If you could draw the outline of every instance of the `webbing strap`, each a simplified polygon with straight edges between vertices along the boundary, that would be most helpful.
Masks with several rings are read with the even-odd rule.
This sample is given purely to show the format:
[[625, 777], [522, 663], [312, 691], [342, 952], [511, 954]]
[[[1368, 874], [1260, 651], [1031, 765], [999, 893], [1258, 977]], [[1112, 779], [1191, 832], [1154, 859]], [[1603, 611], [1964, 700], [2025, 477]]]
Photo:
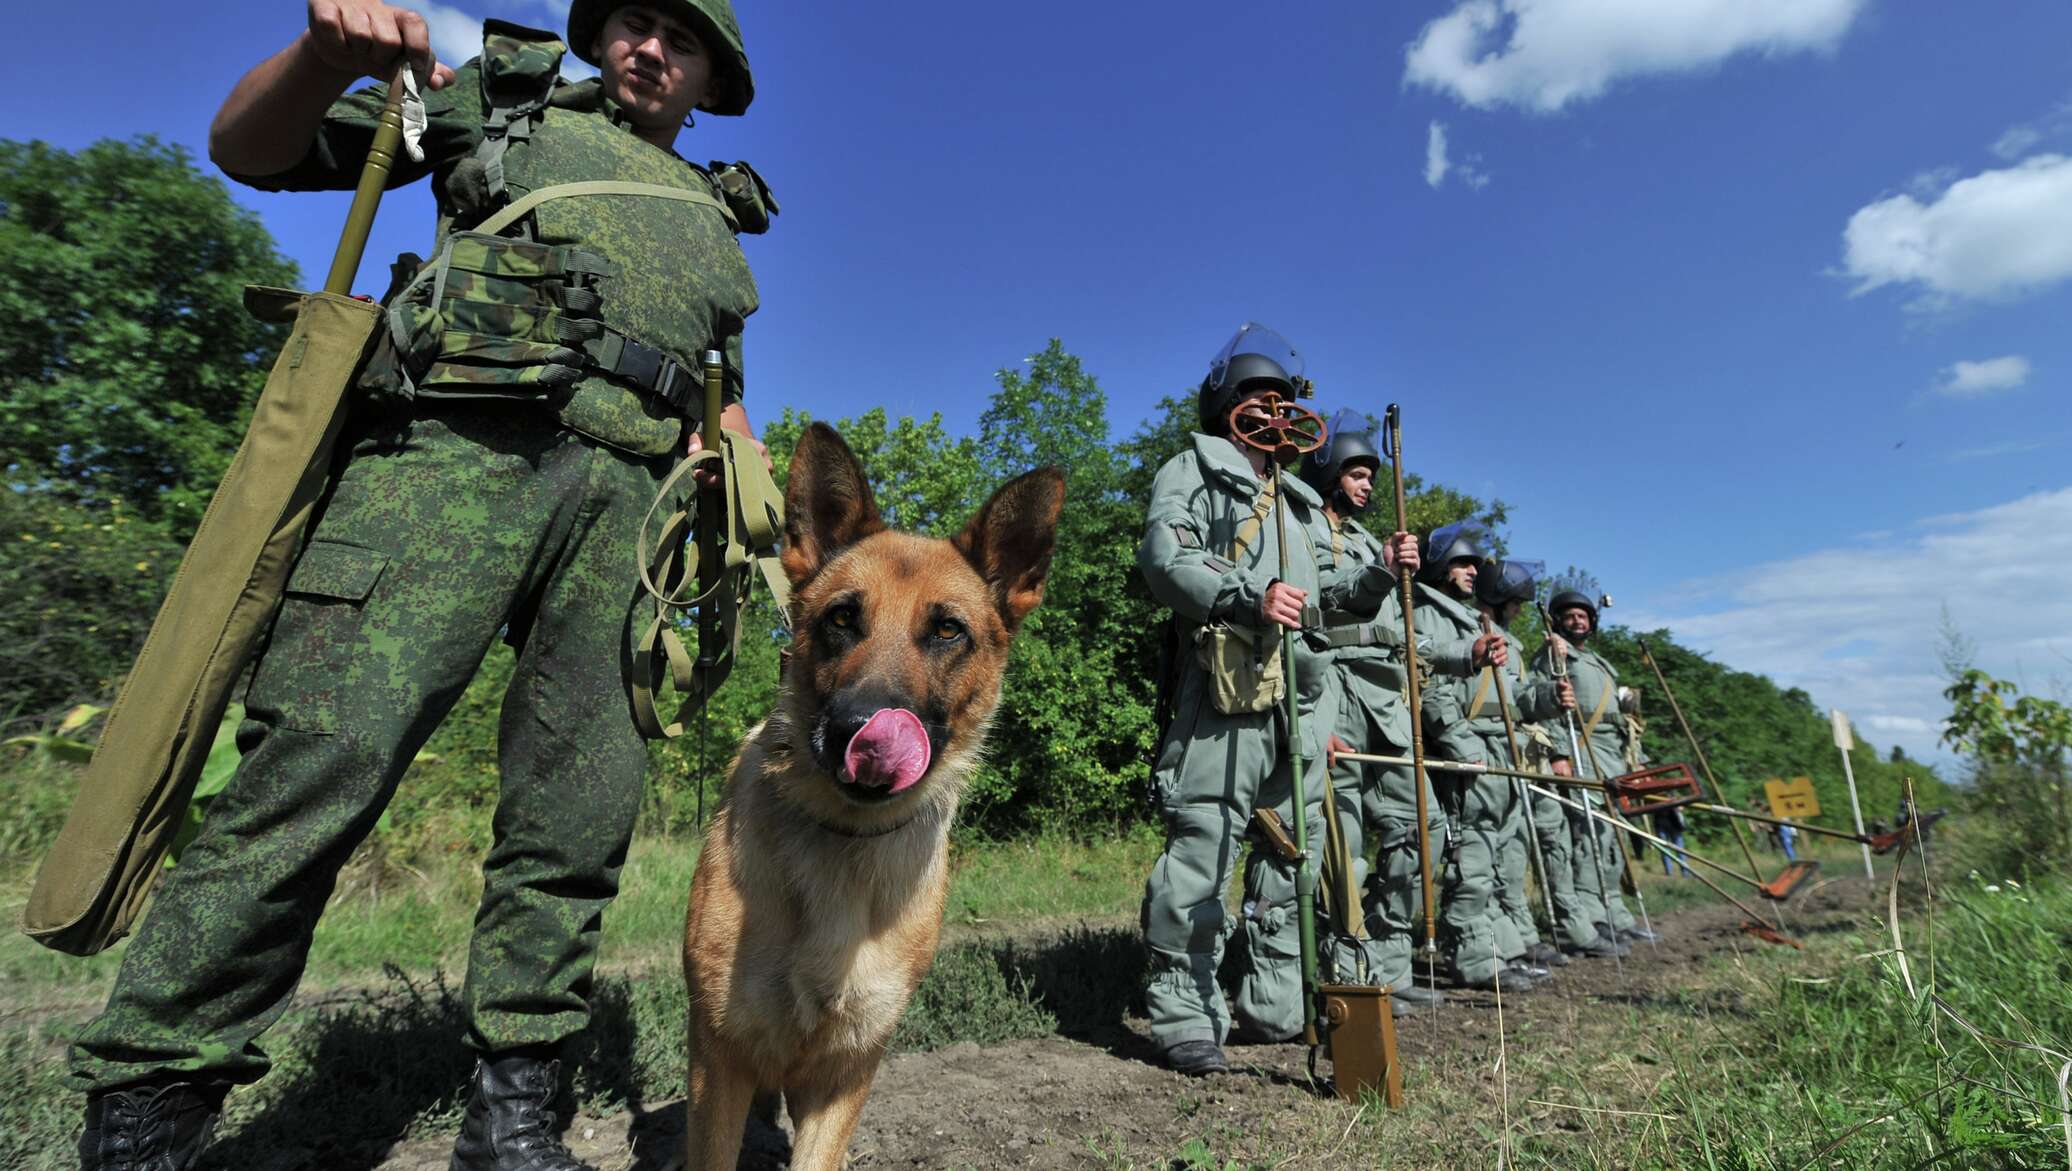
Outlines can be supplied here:
[[[789, 627], [790, 584], [778, 564], [777, 547], [782, 531], [782, 499], [760, 455], [734, 432], [723, 432], [722, 450], [697, 452], [677, 464], [658, 489], [636, 537], [636, 555], [642, 587], [655, 604], [654, 615], [634, 649], [631, 688], [636, 724], [650, 739], [672, 739], [683, 735], [687, 718], [717, 690], [732, 669], [739, 642], [739, 612], [751, 588], [745, 569], [752, 561], [771, 592], [782, 622]], [[647, 539], [658, 511], [674, 501], [685, 476], [715, 460], [724, 462], [725, 539], [722, 571], [711, 591], [696, 592], [699, 564], [690, 508], [672, 508], [662, 525], [655, 547]], [[709, 604], [719, 607], [719, 626], [726, 642], [702, 666], [689, 654], [674, 626], [678, 612]], [[667, 667], [667, 681], [683, 698], [672, 720], [665, 726], [654, 701]]]
[[1611, 695], [1615, 689], [1607, 678], [1607, 685], [1602, 691], [1598, 702], [1583, 726], [1581, 732], [1581, 740], [1587, 744], [1592, 733], [1604, 714]]
[[656, 184], [610, 180], [593, 180], [552, 185], [536, 190], [504, 207], [471, 230], [487, 234], [498, 234], [544, 203], [558, 199], [603, 196], [630, 196], [662, 199], [703, 205], [715, 209], [734, 230], [738, 231], [738, 220], [724, 202], [707, 193]]
[[1464, 719], [1472, 720], [1478, 717], [1494, 683], [1496, 667], [1492, 665], [1484, 668], [1479, 678], [1478, 685]]
[[1234, 565], [1240, 565], [1251, 541], [1257, 537], [1275, 502], [1273, 480], [1263, 481], [1260, 491], [1256, 494], [1252, 514], [1239, 524], [1232, 545], [1231, 560]]

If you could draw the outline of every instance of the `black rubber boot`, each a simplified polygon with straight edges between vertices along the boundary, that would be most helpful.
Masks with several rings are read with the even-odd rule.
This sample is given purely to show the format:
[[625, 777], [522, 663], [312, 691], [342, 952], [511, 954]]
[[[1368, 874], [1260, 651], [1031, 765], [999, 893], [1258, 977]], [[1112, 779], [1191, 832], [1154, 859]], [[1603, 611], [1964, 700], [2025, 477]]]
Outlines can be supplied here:
[[1175, 1071], [1188, 1076], [1201, 1076], [1213, 1073], [1227, 1072], [1229, 1067], [1221, 1048], [1212, 1041], [1190, 1041], [1176, 1044], [1165, 1050], [1164, 1057], [1165, 1064]]
[[1391, 995], [1392, 1001], [1411, 1005], [1413, 1009], [1430, 1007], [1446, 1002], [1441, 990], [1413, 982], [1405, 987], [1393, 990]]
[[114, 1089], [88, 1096], [84, 1128], [78, 1144], [82, 1171], [185, 1171], [195, 1165], [213, 1130], [227, 1086], [164, 1081]]
[[570, 1154], [555, 1131], [555, 1115], [548, 1109], [556, 1093], [560, 1062], [513, 1054], [478, 1060], [471, 1094], [449, 1165], [449, 1171], [596, 1171]]

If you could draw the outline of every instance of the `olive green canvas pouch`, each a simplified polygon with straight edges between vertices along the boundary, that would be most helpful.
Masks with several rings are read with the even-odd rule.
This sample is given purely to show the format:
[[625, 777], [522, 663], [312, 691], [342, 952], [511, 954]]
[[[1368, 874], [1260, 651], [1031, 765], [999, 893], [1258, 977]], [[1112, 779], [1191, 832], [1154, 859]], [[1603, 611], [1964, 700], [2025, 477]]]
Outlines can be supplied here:
[[237, 678], [275, 611], [305, 527], [328, 482], [332, 452], [346, 416], [345, 399], [382, 321], [382, 307], [343, 295], [251, 288], [245, 302], [256, 316], [295, 323], [255, 407], [245, 438], [209, 505], [104, 729], [63, 828], [44, 859], [23, 915], [23, 930], [41, 944], [76, 955], [96, 953], [126, 935], [143, 907], [178, 831]]

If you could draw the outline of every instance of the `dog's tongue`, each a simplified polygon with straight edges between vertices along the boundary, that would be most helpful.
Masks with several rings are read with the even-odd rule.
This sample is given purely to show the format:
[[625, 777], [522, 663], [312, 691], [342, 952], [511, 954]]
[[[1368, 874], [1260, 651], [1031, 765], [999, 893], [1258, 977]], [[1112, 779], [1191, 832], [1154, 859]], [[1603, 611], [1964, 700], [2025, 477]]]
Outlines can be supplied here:
[[931, 749], [924, 725], [918, 716], [904, 708], [885, 708], [877, 711], [852, 738], [845, 751], [844, 762], [849, 778], [856, 783], [897, 793], [912, 785], [923, 775], [931, 762]]

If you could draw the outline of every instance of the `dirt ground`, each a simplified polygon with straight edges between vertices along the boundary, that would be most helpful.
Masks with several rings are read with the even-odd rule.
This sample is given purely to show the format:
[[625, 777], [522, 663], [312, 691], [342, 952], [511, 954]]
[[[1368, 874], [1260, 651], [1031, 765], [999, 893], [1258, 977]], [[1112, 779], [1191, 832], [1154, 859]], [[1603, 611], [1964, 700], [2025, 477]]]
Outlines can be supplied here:
[[[1581, 1132], [1604, 1124], [1606, 1110], [1642, 1110], [1666, 1069], [1663, 1053], [1699, 1015], [1739, 1011], [1732, 968], [1740, 959], [1776, 949], [1738, 929], [1745, 916], [1725, 905], [1705, 904], [1662, 918], [1660, 945], [1640, 945], [1624, 962], [1574, 960], [1550, 987], [1503, 998], [1504, 1077], [1499, 1078], [1498, 1006], [1494, 994], [1450, 992], [1447, 1006], [1397, 1022], [1408, 1106], [1392, 1113], [1339, 1101], [1311, 1085], [1300, 1045], [1233, 1046], [1233, 1073], [1187, 1079], [1157, 1067], [1143, 1020], [1129, 1018], [1100, 1034], [892, 1055], [884, 1064], [850, 1149], [853, 1168], [1220, 1168], [1258, 1161], [1327, 1168], [1494, 1165], [1493, 1137], [1507, 1108], [1513, 1135]], [[572, 1150], [605, 1171], [665, 1171], [674, 1167], [683, 1124], [680, 1099], [639, 1114], [574, 1119], [566, 1137]], [[1876, 895], [1862, 879], [1833, 880], [1791, 900], [1787, 925], [1803, 938], [1861, 927]], [[442, 1138], [399, 1146], [379, 1171], [443, 1171], [450, 1143]], [[758, 1171], [782, 1167], [788, 1148], [783, 1131], [756, 1124], [740, 1166]]]

